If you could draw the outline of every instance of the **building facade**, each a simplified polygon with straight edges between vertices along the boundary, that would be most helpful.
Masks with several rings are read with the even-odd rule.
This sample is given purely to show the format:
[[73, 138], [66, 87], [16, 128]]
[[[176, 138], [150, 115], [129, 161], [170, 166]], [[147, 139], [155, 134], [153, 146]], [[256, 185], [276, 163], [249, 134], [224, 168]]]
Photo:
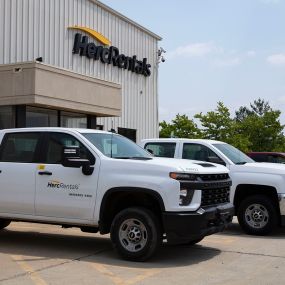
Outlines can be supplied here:
[[158, 136], [158, 88], [157, 84], [158, 72], [157, 54], [160, 37], [98, 1], [89, 0], [0, 0], [0, 128], [42, 126], [83, 127], [108, 130], [112, 129], [134, 140]]

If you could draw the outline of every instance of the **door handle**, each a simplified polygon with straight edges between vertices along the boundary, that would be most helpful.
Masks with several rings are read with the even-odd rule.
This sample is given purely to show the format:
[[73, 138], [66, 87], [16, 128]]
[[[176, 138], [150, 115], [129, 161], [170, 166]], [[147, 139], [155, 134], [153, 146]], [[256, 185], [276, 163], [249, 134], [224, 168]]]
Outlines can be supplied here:
[[46, 175], [51, 176], [52, 174], [52, 172], [46, 171], [42, 171], [37, 173], [40, 175]]

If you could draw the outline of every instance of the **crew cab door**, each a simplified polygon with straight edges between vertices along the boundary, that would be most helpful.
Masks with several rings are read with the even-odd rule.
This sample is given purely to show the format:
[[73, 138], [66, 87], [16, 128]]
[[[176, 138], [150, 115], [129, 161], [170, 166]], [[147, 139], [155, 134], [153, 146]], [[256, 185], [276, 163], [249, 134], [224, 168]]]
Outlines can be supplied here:
[[4, 213], [24, 215], [34, 215], [35, 183], [38, 156], [41, 133], [39, 132], [18, 132], [13, 133], [6, 133], [2, 141], [0, 151], [0, 212]]
[[[45, 136], [45, 145], [43, 151], [43, 164], [39, 166], [36, 175], [36, 192], [35, 207], [37, 216], [54, 217], [67, 219], [92, 220], [95, 206], [99, 164], [99, 159], [95, 164], [95, 158], [87, 148], [76, 138], [73, 135], [61, 132], [48, 132]], [[63, 167], [62, 162], [63, 147], [77, 146], [80, 150], [80, 157], [86, 159], [90, 160], [95, 169], [92, 175], [84, 175], [81, 168]]]

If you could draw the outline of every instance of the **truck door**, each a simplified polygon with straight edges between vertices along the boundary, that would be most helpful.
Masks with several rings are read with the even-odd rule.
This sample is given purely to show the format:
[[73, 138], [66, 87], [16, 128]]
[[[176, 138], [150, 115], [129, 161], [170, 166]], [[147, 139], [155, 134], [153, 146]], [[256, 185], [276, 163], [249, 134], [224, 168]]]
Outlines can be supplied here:
[[[36, 175], [36, 194], [35, 207], [37, 216], [54, 217], [68, 219], [92, 220], [95, 204], [99, 165], [99, 159], [95, 164], [95, 158], [87, 148], [76, 138], [70, 134], [59, 132], [48, 132], [45, 138], [45, 145], [43, 151], [43, 164], [39, 165], [39, 169]], [[83, 174], [81, 168], [64, 167], [62, 164], [62, 158], [63, 148], [69, 146], [79, 146], [80, 152], [80, 158], [89, 159], [95, 168], [93, 174], [89, 176]]]
[[38, 164], [36, 163], [39, 149], [39, 145], [41, 133], [39, 132], [23, 132], [19, 133], [7, 133], [3, 139], [0, 150], [0, 213], [9, 213], [23, 215], [34, 215], [35, 183], [36, 169]]

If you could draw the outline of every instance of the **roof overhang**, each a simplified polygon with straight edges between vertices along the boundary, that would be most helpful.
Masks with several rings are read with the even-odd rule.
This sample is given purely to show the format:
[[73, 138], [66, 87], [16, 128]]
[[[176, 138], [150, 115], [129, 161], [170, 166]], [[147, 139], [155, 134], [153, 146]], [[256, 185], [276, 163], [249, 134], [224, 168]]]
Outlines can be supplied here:
[[50, 108], [55, 108], [61, 110], [73, 111], [100, 116], [121, 116], [122, 102], [121, 85], [105, 81], [82, 75], [62, 69], [36, 62], [27, 62], [14, 64], [0, 65], [0, 105], [29, 105], [42, 106]]

